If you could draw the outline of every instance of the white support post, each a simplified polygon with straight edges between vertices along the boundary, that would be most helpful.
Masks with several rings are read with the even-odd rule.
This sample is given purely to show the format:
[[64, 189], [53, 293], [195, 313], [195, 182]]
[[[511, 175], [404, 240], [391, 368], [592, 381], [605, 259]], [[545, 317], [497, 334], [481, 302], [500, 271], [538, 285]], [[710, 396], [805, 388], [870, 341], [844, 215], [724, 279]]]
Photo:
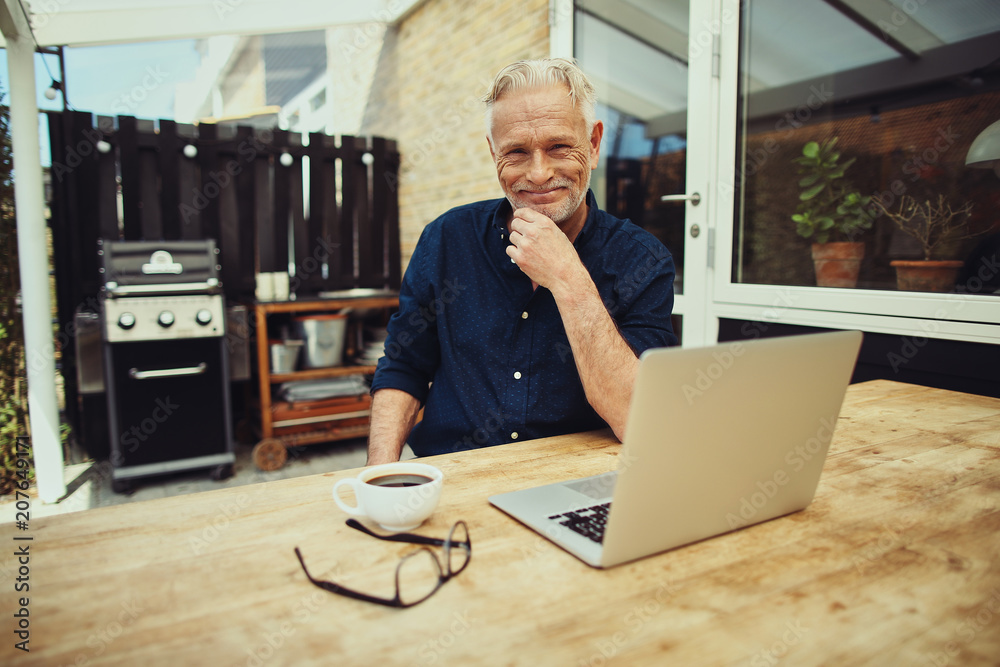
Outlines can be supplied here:
[[38, 494], [43, 502], [54, 503], [65, 495], [64, 461], [60, 437], [60, 421], [55, 388], [55, 365], [45, 219], [43, 177], [40, 156], [38, 110], [36, 102], [34, 57], [35, 47], [27, 22], [16, 0], [4, 0], [2, 23], [8, 57], [10, 124], [15, 170], [15, 196], [24, 334], [28, 385], [29, 414]]
[[574, 4], [572, 0], [549, 0], [549, 13], [550, 47], [549, 58], [572, 58], [574, 54], [574, 37], [573, 33], [574, 19]]

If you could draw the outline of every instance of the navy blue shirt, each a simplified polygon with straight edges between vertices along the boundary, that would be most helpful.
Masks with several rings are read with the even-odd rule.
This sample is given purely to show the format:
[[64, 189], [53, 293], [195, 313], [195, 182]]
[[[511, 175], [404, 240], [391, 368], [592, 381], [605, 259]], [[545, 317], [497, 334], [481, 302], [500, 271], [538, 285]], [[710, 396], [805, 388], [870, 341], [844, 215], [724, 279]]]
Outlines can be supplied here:
[[[505, 198], [471, 204], [452, 209], [425, 227], [406, 270], [400, 292], [400, 308], [389, 321], [385, 355], [378, 364], [371, 390], [394, 388], [408, 392], [424, 404], [424, 418], [414, 427], [408, 442], [418, 457], [606, 427], [605, 423], [588, 403], [554, 298], [547, 288], [532, 289], [531, 280], [508, 258], [506, 221], [512, 209]], [[648, 348], [677, 344], [670, 322], [673, 299], [674, 264], [670, 253], [654, 236], [628, 221], [620, 220], [597, 208], [592, 192], [587, 193], [588, 217], [574, 245], [625, 340], [638, 355]]]

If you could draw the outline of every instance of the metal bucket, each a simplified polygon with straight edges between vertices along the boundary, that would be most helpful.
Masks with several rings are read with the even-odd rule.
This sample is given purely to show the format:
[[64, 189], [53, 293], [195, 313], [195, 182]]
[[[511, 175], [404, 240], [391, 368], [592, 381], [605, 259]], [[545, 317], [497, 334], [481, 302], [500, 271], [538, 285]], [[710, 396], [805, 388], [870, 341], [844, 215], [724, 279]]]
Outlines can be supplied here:
[[305, 353], [303, 359], [303, 367], [308, 368], [325, 368], [342, 364], [344, 346], [348, 316], [344, 314], [319, 314], [302, 316], [295, 318], [295, 325], [298, 332], [305, 342]]
[[289, 373], [295, 371], [297, 364], [299, 355], [304, 343], [300, 340], [270, 340], [269, 344], [271, 371], [273, 373]]

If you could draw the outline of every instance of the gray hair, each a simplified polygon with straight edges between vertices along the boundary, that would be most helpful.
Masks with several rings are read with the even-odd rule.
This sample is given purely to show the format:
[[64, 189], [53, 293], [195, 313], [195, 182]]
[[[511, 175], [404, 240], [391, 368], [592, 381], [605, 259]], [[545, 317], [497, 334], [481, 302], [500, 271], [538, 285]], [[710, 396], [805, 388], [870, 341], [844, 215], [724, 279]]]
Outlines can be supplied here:
[[568, 95], [583, 117], [589, 133], [596, 120], [595, 114], [596, 90], [574, 59], [555, 58], [551, 59], [522, 60], [506, 66], [496, 76], [489, 90], [482, 100], [486, 103], [485, 118], [487, 132], [492, 143], [492, 113], [494, 103], [509, 93], [532, 88], [559, 85], [568, 87]]

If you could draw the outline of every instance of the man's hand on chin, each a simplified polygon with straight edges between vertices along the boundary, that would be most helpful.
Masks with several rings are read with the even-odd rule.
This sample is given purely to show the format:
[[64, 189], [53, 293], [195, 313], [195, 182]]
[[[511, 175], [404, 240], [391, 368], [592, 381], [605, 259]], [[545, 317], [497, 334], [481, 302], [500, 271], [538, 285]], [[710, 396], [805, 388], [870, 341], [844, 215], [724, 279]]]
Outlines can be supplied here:
[[560, 227], [548, 217], [530, 208], [521, 208], [514, 211], [510, 226], [510, 244], [507, 248], [507, 253], [524, 273], [535, 283], [554, 291], [559, 285], [571, 284], [581, 271], [586, 272], [572, 243]]

